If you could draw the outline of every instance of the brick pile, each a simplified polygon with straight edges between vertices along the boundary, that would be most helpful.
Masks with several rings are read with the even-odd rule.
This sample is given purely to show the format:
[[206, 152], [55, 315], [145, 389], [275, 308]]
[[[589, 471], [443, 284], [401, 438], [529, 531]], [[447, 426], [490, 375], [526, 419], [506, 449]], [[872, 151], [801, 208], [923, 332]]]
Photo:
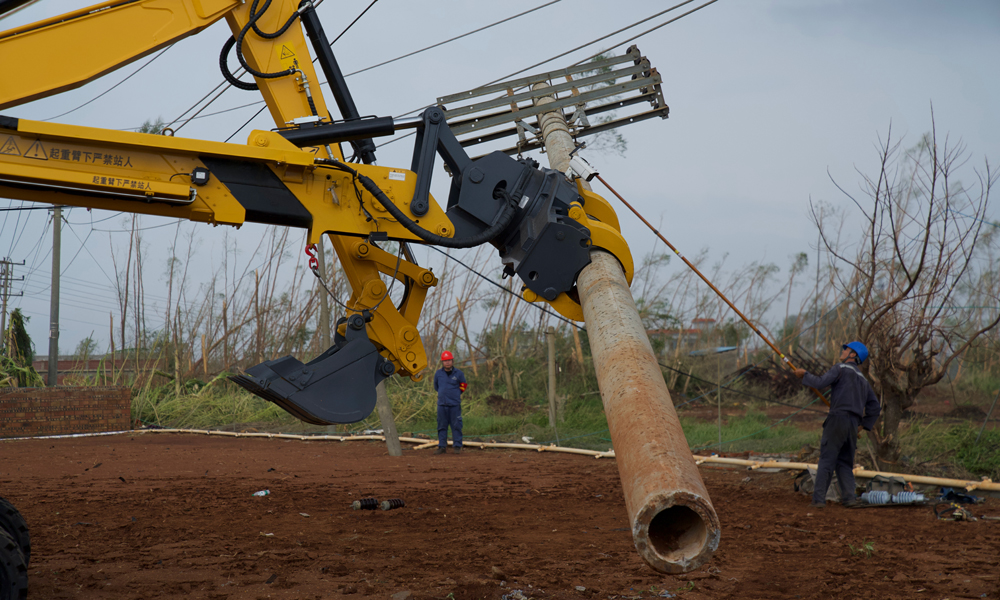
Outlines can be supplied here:
[[129, 387], [58, 387], [54, 388], [0, 388], [0, 438], [54, 435], [116, 431], [130, 429], [130, 417], [131, 393]]

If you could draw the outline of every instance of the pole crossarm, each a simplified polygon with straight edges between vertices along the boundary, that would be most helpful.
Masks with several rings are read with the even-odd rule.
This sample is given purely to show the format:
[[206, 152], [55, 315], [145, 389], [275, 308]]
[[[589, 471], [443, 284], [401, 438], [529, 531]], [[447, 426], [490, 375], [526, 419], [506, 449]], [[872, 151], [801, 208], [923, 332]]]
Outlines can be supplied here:
[[[537, 121], [540, 114], [558, 111], [565, 117], [571, 136], [576, 139], [656, 117], [664, 119], [670, 114], [661, 89], [662, 78], [635, 46], [631, 46], [624, 55], [580, 64], [563, 69], [524, 77], [438, 98], [438, 106], [444, 110], [451, 129], [463, 147], [516, 137], [515, 145], [501, 150], [510, 155], [544, 147]], [[652, 108], [620, 117], [613, 113], [602, 120], [590, 120], [593, 116], [632, 107], [647, 102]], [[544, 97], [552, 99], [543, 106], [536, 101]], [[534, 88], [544, 83], [545, 87]]]

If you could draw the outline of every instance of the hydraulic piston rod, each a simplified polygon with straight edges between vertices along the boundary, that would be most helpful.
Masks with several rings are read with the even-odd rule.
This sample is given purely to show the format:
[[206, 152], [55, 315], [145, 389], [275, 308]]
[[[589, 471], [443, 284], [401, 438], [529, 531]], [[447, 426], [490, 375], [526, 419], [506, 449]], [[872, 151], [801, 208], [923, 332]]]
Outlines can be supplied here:
[[669, 573], [689, 572], [707, 561], [719, 545], [720, 524], [687, 443], [664, 380], [620, 265], [612, 255], [596, 249], [591, 254], [592, 261], [579, 275], [577, 286], [584, 314], [597, 377], [615, 451], [634, 542], [642, 558], [657, 571]]

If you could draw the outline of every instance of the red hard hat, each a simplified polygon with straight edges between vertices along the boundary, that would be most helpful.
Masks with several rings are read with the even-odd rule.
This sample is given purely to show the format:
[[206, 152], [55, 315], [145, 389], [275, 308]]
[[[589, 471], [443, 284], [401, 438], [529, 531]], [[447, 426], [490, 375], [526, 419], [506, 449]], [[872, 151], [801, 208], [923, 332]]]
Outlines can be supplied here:
[[447, 351], [444, 351], [441, 355], [441, 360], [453, 360], [453, 356], [451, 352]]

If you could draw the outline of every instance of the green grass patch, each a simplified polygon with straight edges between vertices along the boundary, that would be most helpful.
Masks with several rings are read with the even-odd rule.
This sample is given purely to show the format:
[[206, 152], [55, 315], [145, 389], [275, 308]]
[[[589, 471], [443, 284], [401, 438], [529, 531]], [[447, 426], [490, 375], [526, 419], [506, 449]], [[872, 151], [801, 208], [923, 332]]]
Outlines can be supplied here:
[[[743, 416], [723, 418], [721, 430], [722, 452], [740, 452], [749, 451], [773, 453], [798, 451], [806, 444], [818, 445], [820, 435], [819, 430], [805, 431], [787, 422], [777, 424], [764, 413], [749, 407]], [[700, 419], [682, 418], [681, 423], [690, 447], [694, 450], [701, 449], [713, 451], [719, 451], [719, 427], [717, 422], [708, 422]]]
[[[180, 397], [175, 395], [173, 386], [149, 387], [137, 391], [133, 399], [133, 418], [144, 423], [177, 428], [210, 429], [254, 429], [262, 431], [327, 432], [329, 428], [302, 423], [273, 404], [263, 400], [222, 379], [207, 384], [191, 384]], [[565, 420], [554, 429], [549, 427], [546, 405], [535, 404], [522, 414], [507, 416], [494, 414], [486, 402], [487, 393], [468, 394], [463, 403], [464, 435], [471, 439], [521, 442], [524, 436], [532, 438], [532, 443], [561, 445], [604, 451], [612, 446], [600, 397], [593, 395], [567, 401]], [[915, 420], [904, 423], [900, 432], [900, 440], [909, 471], [918, 471], [928, 463], [948, 463], [956, 465], [971, 475], [1000, 479], [1000, 430], [986, 430], [977, 444], [978, 425], [942, 423], [938, 421]], [[742, 415], [724, 417], [722, 425], [722, 452], [795, 452], [807, 444], [818, 445], [821, 432], [816, 430], [805, 431], [788, 422], [776, 422], [751, 405]], [[390, 392], [399, 431], [436, 437], [436, 395], [425, 382], [390, 385]], [[694, 450], [718, 451], [719, 430], [717, 422], [682, 416], [681, 424], [689, 446]], [[376, 412], [360, 423], [337, 427], [338, 431], [359, 431], [381, 427]], [[859, 452], [867, 451], [863, 440], [859, 444]]]
[[1000, 429], [984, 430], [981, 437], [977, 442], [980, 426], [975, 424], [948, 424], [935, 420], [914, 420], [901, 426], [900, 435], [901, 451], [911, 464], [919, 465], [934, 462], [950, 463], [959, 466], [971, 475], [978, 477], [987, 476], [995, 480], [1000, 478]]

